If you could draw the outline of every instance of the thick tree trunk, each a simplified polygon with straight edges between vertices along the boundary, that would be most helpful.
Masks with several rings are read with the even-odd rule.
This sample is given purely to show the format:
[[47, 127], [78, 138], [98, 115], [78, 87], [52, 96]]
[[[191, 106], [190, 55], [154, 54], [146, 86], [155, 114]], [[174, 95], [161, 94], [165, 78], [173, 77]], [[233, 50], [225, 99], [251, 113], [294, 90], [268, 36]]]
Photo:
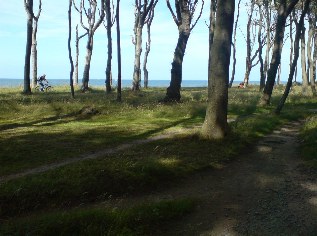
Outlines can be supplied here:
[[278, 68], [279, 65], [281, 60], [281, 55], [283, 44], [286, 20], [288, 16], [291, 12], [299, 0], [292, 0], [287, 7], [286, 0], [281, 0], [280, 2], [280, 6], [278, 10], [278, 13], [276, 25], [276, 30], [274, 42], [273, 52], [270, 64], [270, 67], [268, 71], [266, 86], [265, 86], [263, 94], [260, 100], [260, 105], [269, 105], [272, 94], [273, 89]]
[[190, 35], [190, 34], [189, 30], [188, 32], [180, 31], [177, 45], [174, 54], [173, 62], [172, 63], [171, 76], [171, 80], [170, 85], [167, 89], [166, 97], [165, 100], [168, 101], [180, 101], [181, 96], [180, 93], [182, 78], [182, 65], [188, 40]]
[[144, 26], [137, 25], [135, 29], [135, 56], [134, 65], [133, 80], [132, 89], [133, 91], [137, 91], [140, 90], [141, 74], [141, 62], [142, 44], [142, 27]]
[[26, 50], [25, 56], [24, 75], [24, 84], [23, 93], [26, 94], [31, 94], [30, 77], [30, 68], [31, 56], [32, 42], [33, 22], [33, 0], [29, 0], [27, 4], [27, 10], [26, 8], [27, 14], [27, 31]]
[[82, 85], [82, 91], [84, 92], [88, 90], [89, 89], [89, 85], [90, 69], [91, 60], [93, 48], [93, 33], [89, 33], [88, 36], [88, 40], [86, 48], [86, 54], [87, 52], [85, 59], [85, 65], [83, 74]]
[[32, 36], [32, 70], [32, 87], [35, 88], [37, 84], [37, 50], [37, 34], [38, 24], [38, 20], [34, 20], [34, 26]]
[[300, 18], [300, 20], [296, 28], [295, 42], [294, 45], [294, 58], [291, 66], [287, 84], [283, 95], [277, 107], [275, 112], [278, 114], [280, 113], [284, 105], [289, 93], [290, 89], [292, 85], [292, 82], [294, 75], [299, 55], [299, 43], [301, 35], [301, 31], [303, 30], [304, 22], [304, 18], [308, 10], [310, 0], [306, 0], [305, 2], [305, 6], [302, 12], [302, 14]]
[[111, 27], [112, 29], [111, 14], [110, 1], [108, 0], [109, 1], [105, 1], [106, 16], [107, 26], [107, 46], [108, 50], [107, 54], [107, 58], [106, 77], [106, 82], [105, 80], [106, 88], [106, 92], [108, 93], [112, 91], [111, 84], [111, 75], [112, 67], [111, 69], [112, 53], [112, 42]]
[[225, 137], [228, 131], [227, 115], [228, 97], [229, 70], [231, 51], [231, 45], [233, 29], [234, 17], [235, 1], [229, 0], [224, 0], [219, 2], [218, 0], [216, 25], [215, 30], [214, 40], [211, 48], [212, 52], [211, 53], [212, 57], [211, 59], [210, 74], [208, 86], [208, 101], [206, 115], [202, 130], [202, 136], [209, 139], [221, 139]]
[[302, 91], [303, 95], [307, 96], [308, 94], [308, 86], [309, 82], [308, 80], [306, 64], [306, 50], [305, 33], [305, 28], [304, 26], [301, 35], [301, 59], [302, 77]]

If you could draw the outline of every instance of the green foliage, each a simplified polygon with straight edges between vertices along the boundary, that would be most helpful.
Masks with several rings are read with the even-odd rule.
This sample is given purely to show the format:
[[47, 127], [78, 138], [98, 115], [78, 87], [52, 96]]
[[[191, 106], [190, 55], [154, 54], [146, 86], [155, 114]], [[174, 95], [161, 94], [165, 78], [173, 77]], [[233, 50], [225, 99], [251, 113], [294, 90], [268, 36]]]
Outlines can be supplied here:
[[310, 164], [316, 167], [317, 167], [317, 154], [316, 150], [317, 144], [317, 114], [310, 116], [307, 120], [303, 129], [302, 128], [301, 137], [301, 151], [302, 157], [303, 157], [307, 160], [309, 160]]

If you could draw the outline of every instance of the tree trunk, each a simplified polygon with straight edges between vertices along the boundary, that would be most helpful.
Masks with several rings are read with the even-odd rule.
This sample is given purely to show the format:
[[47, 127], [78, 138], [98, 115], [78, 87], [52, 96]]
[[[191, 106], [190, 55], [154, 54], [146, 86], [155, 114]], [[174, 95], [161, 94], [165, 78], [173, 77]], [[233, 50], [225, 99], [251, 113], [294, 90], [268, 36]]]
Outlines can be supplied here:
[[32, 87], [35, 88], [37, 84], [37, 50], [37, 34], [38, 24], [38, 20], [35, 19], [34, 22], [34, 24], [32, 36], [32, 70], [33, 70], [32, 77]]
[[141, 62], [142, 44], [142, 27], [144, 26], [137, 25], [135, 29], [135, 56], [134, 65], [133, 80], [132, 89], [133, 91], [137, 91], [140, 90], [141, 74]]
[[24, 75], [24, 84], [23, 93], [26, 94], [31, 94], [30, 77], [30, 68], [31, 56], [32, 42], [33, 22], [33, 0], [29, 0], [26, 4], [25, 2], [26, 7], [27, 17], [27, 32], [26, 51], [25, 56]]
[[117, 52], [118, 70], [118, 76], [117, 83], [118, 81], [117, 90], [117, 101], [121, 102], [122, 99], [121, 94], [121, 47], [120, 30], [120, 15], [119, 17], [120, 11], [120, 0], [117, 0], [116, 18], [117, 30]]
[[72, 4], [72, 0], [69, 0], [68, 18], [68, 27], [69, 31], [68, 38], [68, 45], [69, 59], [71, 67], [70, 74], [70, 81], [71, 95], [73, 99], [75, 95], [74, 94], [73, 77], [74, 65], [72, 57], [71, 48], [71, 14]]
[[308, 85], [309, 83], [307, 74], [306, 61], [306, 50], [305, 33], [305, 27], [303, 27], [301, 35], [301, 59], [302, 77], [302, 92], [304, 96], [307, 96], [308, 94]]
[[88, 90], [89, 89], [89, 85], [90, 67], [92, 54], [93, 48], [93, 33], [91, 32], [89, 33], [88, 34], [88, 40], [86, 48], [86, 54], [87, 52], [85, 59], [85, 64], [83, 76], [82, 83], [82, 91], [84, 92]]
[[[316, 96], [317, 95], [316, 86], [316, 69], [317, 53], [317, 34], [315, 31], [314, 40], [314, 44], [313, 61], [313, 74], [311, 76], [311, 87], [313, 95], [314, 96]], [[316, 21], [317, 21], [316, 17], [315, 20]]]
[[150, 25], [147, 24], [147, 37], [148, 35], [147, 39], [146, 48], [144, 58], [143, 68], [144, 76], [144, 88], [148, 88], [148, 73], [147, 66], [148, 56], [150, 52], [151, 48], [151, 36]]
[[[264, 64], [262, 55], [263, 51], [262, 42], [262, 30], [263, 26], [262, 23], [260, 23], [258, 33], [258, 38], [259, 50], [258, 48], [259, 53], [260, 71], [260, 90], [261, 92], [264, 86], [265, 80], [264, 68]], [[261, 5], [259, 5], [259, 7], [260, 17], [259, 22], [262, 22], [263, 20], [263, 14]]]
[[309, 26], [307, 42], [307, 54], [308, 66], [307, 70], [308, 78], [308, 83], [309, 81], [311, 82], [313, 78], [314, 71], [313, 66], [315, 64], [313, 61], [312, 55], [313, 39], [315, 32], [315, 27], [313, 22], [312, 19], [309, 19]]
[[240, 8], [241, 0], [239, 0], [238, 5], [238, 10], [237, 15], [234, 26], [233, 41], [233, 60], [232, 71], [231, 78], [229, 83], [229, 87], [231, 88], [234, 80], [236, 69], [236, 60], [237, 62], [236, 55], [236, 37], [238, 24], [240, 13]]
[[289, 93], [290, 89], [292, 85], [292, 82], [294, 75], [299, 55], [299, 43], [301, 35], [301, 31], [303, 30], [304, 22], [304, 18], [308, 10], [310, 0], [306, 0], [304, 9], [300, 18], [300, 20], [296, 28], [295, 42], [294, 45], [294, 58], [292, 63], [288, 80], [284, 93], [277, 107], [275, 112], [278, 114], [280, 113], [284, 105]]
[[255, 0], [252, 0], [251, 3], [251, 7], [249, 16], [247, 26], [247, 37], [246, 41], [247, 47], [246, 66], [246, 68], [244, 80], [244, 87], [248, 86], [249, 80], [249, 76], [252, 68], [251, 51], [252, 51], [251, 44], [251, 36], [252, 18], [254, 10], [255, 2]]
[[105, 80], [106, 88], [106, 92], [108, 93], [112, 91], [111, 84], [111, 73], [112, 67], [111, 69], [112, 53], [112, 42], [111, 27], [112, 29], [111, 13], [110, 0], [108, 0], [106, 1], [105, 2], [106, 15], [107, 27], [107, 46], [108, 50], [107, 54], [107, 58], [106, 77], [106, 82]]
[[211, 53], [212, 57], [210, 63], [210, 74], [208, 86], [208, 101], [206, 115], [202, 130], [202, 136], [209, 139], [223, 139], [226, 135], [228, 131], [227, 115], [228, 97], [229, 70], [231, 50], [231, 45], [233, 29], [234, 17], [235, 1], [229, 0], [224, 0], [222, 1], [218, 1], [217, 10], [217, 15], [214, 39], [211, 49]]
[[283, 44], [286, 20], [288, 16], [291, 12], [299, 0], [293, 0], [290, 2], [288, 6], [287, 7], [286, 0], [281, 0], [280, 2], [280, 6], [278, 10], [278, 13], [276, 25], [276, 30], [274, 42], [273, 52], [270, 64], [270, 67], [268, 71], [267, 80], [264, 90], [263, 94], [260, 100], [260, 105], [269, 105], [272, 94], [273, 89], [278, 68], [281, 59], [281, 55]]
[[74, 85], [78, 85], [78, 74], [79, 58], [79, 40], [80, 40], [78, 32], [78, 24], [76, 27], [76, 57], [74, 71], [74, 77], [73, 82], [74, 80]]
[[281, 79], [281, 62], [278, 67], [277, 81], [277, 83], [275, 84], [280, 85], [281, 81], [280, 83]]
[[184, 32], [182, 29], [179, 34], [178, 42], [174, 53], [174, 56], [172, 64], [171, 75], [171, 80], [170, 85], [167, 89], [166, 97], [165, 100], [168, 101], [180, 101], [181, 96], [180, 93], [182, 78], [182, 65], [188, 40], [190, 35], [190, 31]]

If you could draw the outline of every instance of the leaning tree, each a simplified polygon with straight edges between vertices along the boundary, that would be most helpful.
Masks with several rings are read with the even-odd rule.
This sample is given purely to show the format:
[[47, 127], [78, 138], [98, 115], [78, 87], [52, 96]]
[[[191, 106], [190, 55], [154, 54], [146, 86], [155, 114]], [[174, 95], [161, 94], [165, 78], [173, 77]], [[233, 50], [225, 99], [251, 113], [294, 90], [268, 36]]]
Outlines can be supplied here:
[[[80, 22], [82, 27], [87, 33], [88, 40], [87, 38], [86, 53], [85, 64], [82, 81], [82, 92], [83, 92], [87, 91], [89, 87], [89, 83], [90, 67], [93, 49], [93, 41], [94, 35], [97, 29], [101, 24], [103, 21], [105, 15], [104, 10], [104, 0], [101, 0], [100, 6], [100, 15], [98, 20], [96, 22], [97, 4], [97, 0], [88, 0], [88, 4], [89, 6], [88, 10], [86, 9], [85, 4], [86, 0], [80, 0], [80, 7], [78, 8], [75, 4], [74, 0], [73, 0], [74, 6], [77, 11], [80, 15]], [[88, 25], [85, 25], [83, 21], [83, 13], [86, 16]]]
[[178, 28], [179, 34], [178, 41], [174, 52], [174, 56], [172, 64], [170, 85], [167, 90], [165, 101], [179, 101], [181, 97], [180, 93], [182, 78], [182, 65], [187, 43], [191, 32], [197, 23], [201, 16], [204, 4], [204, 0], [201, 0], [201, 9], [198, 17], [194, 21], [194, 16], [199, 0], [175, 0], [175, 12], [171, 5], [169, 0], [166, 0], [167, 6], [171, 13], [174, 21]]
[[134, 32], [133, 43], [135, 46], [135, 52], [134, 69], [133, 76], [132, 91], [136, 91], [140, 89], [141, 74], [141, 65], [142, 41], [142, 36], [143, 26], [149, 22], [153, 13], [155, 6], [158, 1], [159, 0], [135, 0], [135, 15]]
[[234, 20], [235, 2], [234, 0], [218, 0], [217, 4], [216, 19], [215, 32], [213, 42], [210, 48], [212, 57], [210, 59], [210, 69], [208, 87], [208, 101], [205, 119], [202, 129], [202, 136], [209, 139], [220, 139], [224, 138], [228, 131], [227, 115], [228, 99], [229, 66], [230, 65], [231, 47]]

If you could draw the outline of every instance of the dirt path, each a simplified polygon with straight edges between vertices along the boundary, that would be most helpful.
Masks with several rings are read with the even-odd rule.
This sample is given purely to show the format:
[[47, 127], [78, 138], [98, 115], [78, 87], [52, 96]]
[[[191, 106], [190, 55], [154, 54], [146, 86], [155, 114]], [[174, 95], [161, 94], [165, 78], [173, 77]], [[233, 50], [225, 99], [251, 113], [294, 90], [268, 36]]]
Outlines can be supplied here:
[[[184, 180], [178, 185], [163, 192], [158, 192], [142, 197], [141, 201], [152, 201], [165, 199], [194, 198], [199, 200], [199, 205], [193, 214], [187, 215], [182, 222], [167, 225], [164, 229], [160, 229], [159, 235], [279, 235], [317, 235], [317, 172], [305, 166], [298, 156], [299, 141], [297, 137], [300, 126], [300, 122], [294, 122], [266, 137], [248, 154], [242, 156], [222, 169], [202, 172]], [[140, 202], [140, 198], [132, 199], [114, 199], [119, 204], [131, 204]]]

